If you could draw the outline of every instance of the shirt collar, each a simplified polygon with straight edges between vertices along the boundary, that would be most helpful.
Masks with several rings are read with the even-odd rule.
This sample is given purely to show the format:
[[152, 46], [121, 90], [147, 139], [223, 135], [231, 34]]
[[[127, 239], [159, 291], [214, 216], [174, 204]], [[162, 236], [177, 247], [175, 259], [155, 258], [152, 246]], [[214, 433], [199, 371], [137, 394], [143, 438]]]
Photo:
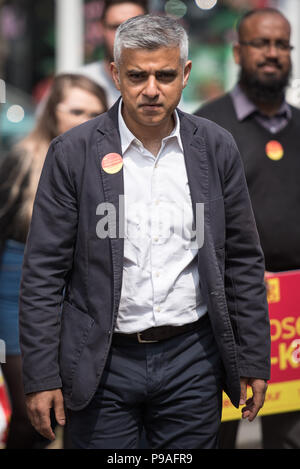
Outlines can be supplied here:
[[[240, 84], [236, 84], [232, 91], [230, 92], [233, 102], [234, 107], [238, 120], [241, 121], [245, 119], [252, 114], [256, 112], [261, 114], [259, 110], [255, 104], [251, 101], [243, 91], [239, 85]], [[290, 107], [286, 101], [284, 100], [281, 106], [275, 115], [285, 115], [289, 120], [291, 117], [291, 111]]]
[[[122, 154], [124, 154], [129, 147], [133, 142], [137, 142], [141, 143], [135, 136], [128, 128], [123, 118], [121, 110], [122, 106], [122, 99], [120, 99], [119, 107], [118, 112], [118, 119], [119, 129], [121, 142]], [[176, 138], [181, 151], [183, 151], [183, 147], [180, 134], [180, 120], [178, 114], [176, 110], [174, 110], [175, 125], [170, 135], [164, 138], [163, 141], [165, 141], [171, 138]]]

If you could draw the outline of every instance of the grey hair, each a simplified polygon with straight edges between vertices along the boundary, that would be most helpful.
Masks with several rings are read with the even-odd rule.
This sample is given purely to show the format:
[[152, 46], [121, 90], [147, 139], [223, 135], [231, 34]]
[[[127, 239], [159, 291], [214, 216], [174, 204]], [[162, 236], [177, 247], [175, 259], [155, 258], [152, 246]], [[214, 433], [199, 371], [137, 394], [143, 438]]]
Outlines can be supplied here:
[[182, 26], [173, 18], [166, 16], [157, 16], [149, 14], [134, 17], [129, 19], [120, 25], [117, 30], [114, 43], [114, 61], [119, 68], [123, 48], [134, 49], [143, 49], [154, 50], [163, 47], [179, 47], [181, 61], [185, 64], [188, 59], [188, 37], [186, 32]]

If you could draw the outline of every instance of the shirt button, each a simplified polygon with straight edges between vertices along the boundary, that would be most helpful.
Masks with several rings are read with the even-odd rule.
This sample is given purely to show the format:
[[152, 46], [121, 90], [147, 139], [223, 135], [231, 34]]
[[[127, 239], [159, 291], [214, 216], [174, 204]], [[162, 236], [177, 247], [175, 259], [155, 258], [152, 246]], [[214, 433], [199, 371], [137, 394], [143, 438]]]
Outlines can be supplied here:
[[154, 237], [154, 242], [158, 242], [159, 237], [158, 239], [158, 237]]
[[159, 277], [160, 275], [160, 273], [158, 272], [156, 272], [156, 277]]
[[161, 310], [160, 306], [159, 308], [158, 306], [156, 309], [156, 312], [160, 312]]

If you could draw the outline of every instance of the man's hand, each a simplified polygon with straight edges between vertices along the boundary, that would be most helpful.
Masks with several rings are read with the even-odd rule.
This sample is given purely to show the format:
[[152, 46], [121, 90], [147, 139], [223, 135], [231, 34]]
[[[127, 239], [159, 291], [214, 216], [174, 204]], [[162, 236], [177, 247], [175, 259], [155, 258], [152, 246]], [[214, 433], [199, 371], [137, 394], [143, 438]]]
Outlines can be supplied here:
[[54, 409], [56, 420], [59, 425], [65, 425], [65, 414], [61, 389], [56, 389], [54, 390], [44, 391], [28, 394], [26, 397], [26, 403], [28, 415], [33, 426], [41, 435], [50, 440], [55, 440], [55, 435], [51, 427], [50, 414], [50, 410], [53, 406]]
[[[241, 392], [240, 401], [240, 405], [246, 405], [242, 410], [242, 418], [247, 419], [247, 417], [250, 422], [254, 420], [258, 412], [263, 406], [268, 385], [266, 381], [261, 379], [251, 378], [244, 378], [240, 378]], [[247, 401], [247, 385], [251, 386], [253, 395]]]

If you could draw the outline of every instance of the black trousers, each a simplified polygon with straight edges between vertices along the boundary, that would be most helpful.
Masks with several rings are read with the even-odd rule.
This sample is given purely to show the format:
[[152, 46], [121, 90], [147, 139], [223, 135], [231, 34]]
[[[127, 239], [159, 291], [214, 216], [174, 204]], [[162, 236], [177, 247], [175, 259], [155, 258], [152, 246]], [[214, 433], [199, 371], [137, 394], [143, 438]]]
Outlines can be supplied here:
[[143, 428], [150, 448], [173, 449], [217, 448], [222, 406], [222, 391], [223, 369], [208, 318], [202, 321], [198, 330], [186, 333], [158, 343], [144, 344], [134, 343], [130, 339], [121, 337], [114, 340], [100, 385], [89, 405], [81, 411], [68, 411], [69, 432], [75, 448], [114, 449], [131, 449], [140, 447], [140, 438]]

